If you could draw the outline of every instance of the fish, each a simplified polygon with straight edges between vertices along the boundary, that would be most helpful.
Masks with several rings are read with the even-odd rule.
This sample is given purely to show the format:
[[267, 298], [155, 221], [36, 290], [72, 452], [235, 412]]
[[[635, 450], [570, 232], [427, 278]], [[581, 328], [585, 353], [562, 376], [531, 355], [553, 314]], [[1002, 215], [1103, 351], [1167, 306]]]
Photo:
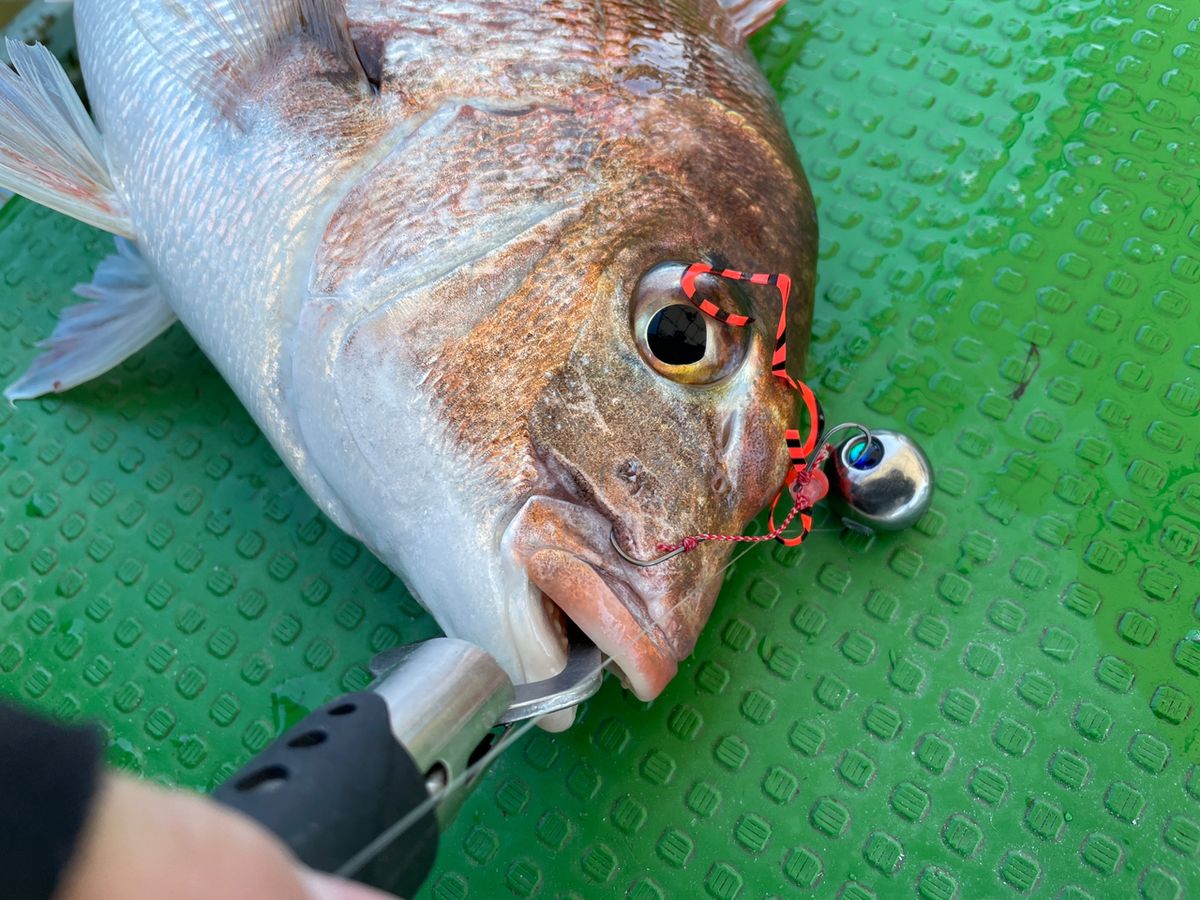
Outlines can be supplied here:
[[[114, 234], [117, 244], [21, 377], [5, 391], [11, 402], [66, 390], [111, 369], [179, 321], [238, 396], [279, 456], [324, 514], [397, 573], [447, 634], [479, 644], [519, 683], [550, 678], [565, 665], [568, 622], [597, 644], [638, 699], [650, 701], [673, 679], [713, 611], [730, 545], [712, 543], [651, 568], [626, 561], [654, 557], [659, 543], [693, 533], [740, 533], [780, 488], [790, 465], [783, 438], [796, 414], [795, 394], [771, 374], [780, 297], [771, 289], [703, 274], [697, 291], [720, 308], [754, 320], [740, 329], [699, 313], [681, 292], [681, 275], [696, 261], [790, 275], [788, 370], [799, 377], [811, 324], [818, 234], [813, 197], [779, 107], [746, 44], [782, 4], [777, 0], [428, 2], [419, 0], [75, 0], [77, 37], [90, 114], [44, 47], [11, 43], [12, 69], [0, 70], [0, 186]], [[572, 711], [542, 723], [567, 728]]]

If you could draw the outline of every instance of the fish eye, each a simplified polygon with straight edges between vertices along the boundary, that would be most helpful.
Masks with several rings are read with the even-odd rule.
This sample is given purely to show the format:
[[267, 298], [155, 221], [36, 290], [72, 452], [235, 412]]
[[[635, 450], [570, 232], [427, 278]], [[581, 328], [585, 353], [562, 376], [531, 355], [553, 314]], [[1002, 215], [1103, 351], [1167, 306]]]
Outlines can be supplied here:
[[[701, 312], [683, 293], [681, 279], [687, 267], [679, 262], [659, 264], [642, 276], [635, 291], [632, 307], [632, 329], [636, 345], [645, 362], [660, 375], [684, 384], [710, 384], [732, 375], [744, 358], [750, 337], [749, 328], [726, 325]], [[702, 276], [697, 282], [697, 296], [709, 299], [728, 312], [740, 313], [745, 312], [746, 300], [730, 282], [711, 276]]]
[[707, 344], [707, 329], [703, 313], [692, 305], [675, 304], [661, 308], [653, 315], [647, 327], [646, 338], [647, 346], [654, 357], [665, 364], [674, 366], [696, 364], [704, 358]]

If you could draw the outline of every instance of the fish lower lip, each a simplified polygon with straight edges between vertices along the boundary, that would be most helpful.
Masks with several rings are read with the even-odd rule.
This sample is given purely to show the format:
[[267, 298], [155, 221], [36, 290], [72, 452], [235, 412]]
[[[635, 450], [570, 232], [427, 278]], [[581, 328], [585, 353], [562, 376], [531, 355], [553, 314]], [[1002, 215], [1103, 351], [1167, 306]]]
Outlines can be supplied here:
[[613, 525], [598, 511], [570, 501], [544, 496], [530, 498], [507, 527], [503, 540], [536, 587], [609, 657], [641, 699], [653, 699], [677, 671], [679, 657], [663, 628], [651, 618], [650, 607], [621, 570], [622, 564], [608, 542]]
[[536, 552], [526, 564], [531, 578], [547, 598], [597, 645], [640, 699], [650, 700], [657, 696], [674, 675], [678, 666], [678, 659], [665, 645], [661, 629], [652, 622], [646, 622], [645, 610], [635, 592], [623, 582], [606, 577], [592, 564], [567, 550], [547, 548]]

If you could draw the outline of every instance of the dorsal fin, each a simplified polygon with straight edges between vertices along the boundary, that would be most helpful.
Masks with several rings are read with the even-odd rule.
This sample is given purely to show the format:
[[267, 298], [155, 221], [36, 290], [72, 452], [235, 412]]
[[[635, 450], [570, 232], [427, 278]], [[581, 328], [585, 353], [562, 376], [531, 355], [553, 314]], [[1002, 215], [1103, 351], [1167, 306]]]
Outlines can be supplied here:
[[224, 108], [237, 97], [238, 87], [288, 39], [298, 33], [307, 36], [344, 66], [348, 75], [368, 85], [350, 35], [342, 0], [135, 0], [133, 15], [141, 32], [161, 55], [164, 63], [200, 92]]
[[734, 39], [739, 43], [744, 42], [751, 35], [770, 22], [776, 13], [784, 4], [785, 0], [718, 0], [718, 4], [722, 7], [732, 26]]

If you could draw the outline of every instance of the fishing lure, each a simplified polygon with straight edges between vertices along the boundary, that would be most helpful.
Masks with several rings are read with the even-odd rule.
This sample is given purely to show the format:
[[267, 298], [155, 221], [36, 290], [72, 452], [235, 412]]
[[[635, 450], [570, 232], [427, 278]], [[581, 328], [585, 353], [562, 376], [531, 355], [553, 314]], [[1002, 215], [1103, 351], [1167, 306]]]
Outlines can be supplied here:
[[[774, 540], [790, 547], [800, 545], [813, 528], [812, 508], [828, 494], [830, 483], [821, 466], [835, 454], [839, 486], [849, 509], [848, 525], [857, 523], [859, 528], [891, 530], [913, 524], [928, 507], [932, 497], [933, 472], [923, 452], [911, 439], [891, 431], [872, 431], [859, 423], [842, 423], [824, 431], [824, 416], [813, 390], [787, 373], [787, 311], [792, 282], [785, 273], [746, 273], [728, 268], [716, 269], [712, 263], [698, 262], [691, 264], [681, 277], [681, 288], [688, 301], [706, 315], [730, 327], [748, 327], [755, 319], [728, 311], [698, 293], [696, 280], [706, 273], [726, 280], [775, 287], [780, 295], [781, 306], [770, 373], [800, 395], [808, 414], [808, 427], [803, 439], [798, 428], [788, 428], [785, 433], [790, 468], [769, 509], [766, 535], [690, 534], [673, 543], [660, 543], [655, 547], [661, 555], [649, 560], [634, 559], [620, 547], [614, 530], [609, 538], [615, 550], [627, 562], [643, 568], [659, 565], [706, 542], [762, 543]], [[777, 525], [775, 519], [778, 505], [785, 492], [792, 497], [792, 508]], [[844, 442], [838, 453], [830, 439], [844, 430], [856, 430], [860, 435]], [[798, 516], [801, 528], [795, 535], [785, 533]]]

